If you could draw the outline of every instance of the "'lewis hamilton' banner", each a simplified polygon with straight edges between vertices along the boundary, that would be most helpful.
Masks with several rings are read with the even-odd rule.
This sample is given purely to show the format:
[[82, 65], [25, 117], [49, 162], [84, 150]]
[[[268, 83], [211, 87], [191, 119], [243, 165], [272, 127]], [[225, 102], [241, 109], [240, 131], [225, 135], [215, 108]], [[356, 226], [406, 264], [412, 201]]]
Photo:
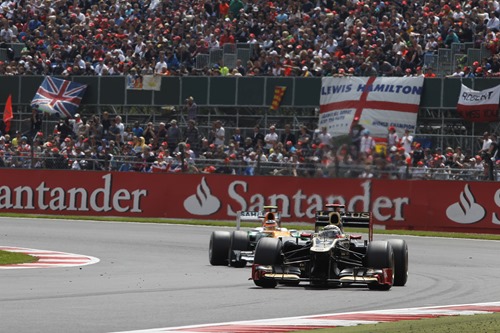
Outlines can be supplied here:
[[498, 111], [500, 92], [500, 86], [480, 91], [473, 90], [462, 84], [457, 106], [457, 110], [462, 117], [467, 120], [473, 122], [485, 122], [498, 121]]
[[389, 126], [394, 126], [399, 134], [403, 133], [405, 129], [415, 130], [418, 110], [422, 93], [424, 77], [407, 77], [403, 78], [387, 77], [323, 77], [321, 89], [319, 127], [327, 127], [332, 136], [347, 135], [355, 118], [359, 119], [359, 123], [366, 129], [370, 130], [373, 137], [386, 138]]

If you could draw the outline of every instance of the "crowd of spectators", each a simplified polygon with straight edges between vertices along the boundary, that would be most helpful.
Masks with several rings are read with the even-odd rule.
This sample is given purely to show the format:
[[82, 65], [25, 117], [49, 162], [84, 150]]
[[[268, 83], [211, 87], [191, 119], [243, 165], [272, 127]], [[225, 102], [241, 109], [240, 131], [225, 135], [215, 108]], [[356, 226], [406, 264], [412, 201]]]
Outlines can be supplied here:
[[[66, 1], [60, 0], [6, 0], [0, 3], [0, 47], [7, 51], [8, 60], [0, 62], [0, 75], [123, 75], [135, 78], [144, 75], [339, 76], [436, 76], [433, 68], [423, 66], [424, 56], [457, 42], [473, 43], [475, 47], [485, 46], [491, 55], [468, 66], [455, 69], [451, 76], [475, 77], [496, 76], [500, 71], [499, 51], [500, 47], [499, 1], [415, 0], [388, 1], [330, 0], [273, 1], [253, 0], [177, 0], [171, 1], [149, 0]], [[464, 152], [458, 147], [435, 148], [423, 147], [409, 132], [400, 138], [389, 128], [386, 148], [376, 144], [368, 131], [355, 126], [344, 143], [333, 139], [322, 129], [313, 129], [302, 126], [296, 134], [289, 125], [262, 129], [256, 126], [251, 134], [238, 129], [225, 129], [222, 121], [214, 121], [212, 131], [201, 133], [193, 116], [186, 125], [179, 126], [175, 120], [154, 124], [124, 124], [118, 115], [102, 114], [63, 120], [49, 133], [41, 133], [41, 115], [34, 109], [29, 132], [4, 134], [0, 138], [0, 166], [12, 167], [134, 171], [139, 172], [214, 172], [249, 175], [265, 173], [323, 177], [364, 177], [458, 179], [469, 177], [472, 169], [475, 179], [494, 179], [497, 162], [497, 137], [488, 133], [481, 143], [483, 149], [473, 152]], [[253, 52], [248, 62], [237, 61], [233, 69], [222, 63], [200, 69], [195, 66], [196, 56], [221, 47], [228, 43], [250, 44]], [[25, 44], [19, 58], [11, 48], [13, 42]], [[191, 105], [187, 112], [196, 113], [195, 105]]]
[[[500, 62], [497, 54], [500, 44], [500, 6], [498, 0], [431, 0], [427, 1], [409, 0], [385, 1], [361, 0], [303, 0], [299, 1], [239, 0], [101, 0], [75, 1], [53, 0], [6, 0], [0, 3], [0, 46], [8, 50], [9, 60], [0, 63], [0, 75], [126, 75], [137, 76], [149, 74], [170, 75], [220, 75], [327, 76], [331, 75], [388, 76], [421, 75], [434, 76], [433, 69], [423, 68], [424, 54], [435, 54], [439, 48], [448, 48], [455, 42], [473, 43], [477, 47], [484, 45], [492, 54], [466, 68], [460, 68], [457, 75], [482, 77], [499, 74]], [[241, 43], [252, 44], [255, 51], [248, 62], [238, 61], [234, 68], [229, 68], [222, 63], [201, 69], [194, 67], [196, 56], [221, 47], [227, 43]], [[15, 59], [9, 43], [25, 43], [20, 59]]]
[[312, 130], [303, 125], [296, 133], [288, 123], [282, 129], [273, 125], [262, 130], [258, 125], [250, 131], [243, 131], [239, 128], [225, 129], [221, 120], [215, 120], [207, 133], [201, 133], [193, 119], [189, 120], [186, 126], [180, 126], [174, 118], [167, 123], [123, 124], [121, 116], [105, 113], [82, 118], [78, 113], [74, 119], [60, 120], [49, 133], [41, 132], [43, 117], [34, 109], [30, 119], [31, 129], [25, 133], [5, 134], [0, 137], [0, 167], [23, 168], [155, 172], [220, 173], [238, 175], [283, 175], [309, 177], [330, 177], [401, 179], [430, 179], [499, 180], [497, 172], [500, 168], [499, 142], [496, 134], [485, 133], [478, 143], [479, 150], [472, 152], [464, 151], [461, 147], [431, 148], [425, 147], [408, 130], [400, 136], [393, 127], [389, 127], [384, 145], [372, 137], [370, 132], [355, 122], [349, 136], [333, 138], [325, 127]]

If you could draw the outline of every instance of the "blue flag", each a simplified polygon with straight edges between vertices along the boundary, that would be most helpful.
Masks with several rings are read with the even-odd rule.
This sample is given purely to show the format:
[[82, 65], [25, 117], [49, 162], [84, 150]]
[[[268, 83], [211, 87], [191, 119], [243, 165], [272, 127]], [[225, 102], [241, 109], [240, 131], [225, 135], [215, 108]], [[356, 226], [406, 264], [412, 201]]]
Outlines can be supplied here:
[[42, 111], [59, 115], [64, 118], [72, 118], [76, 113], [86, 89], [87, 85], [70, 81], [52, 77], [45, 77], [45, 78], [35, 95], [31, 103], [32, 107]]

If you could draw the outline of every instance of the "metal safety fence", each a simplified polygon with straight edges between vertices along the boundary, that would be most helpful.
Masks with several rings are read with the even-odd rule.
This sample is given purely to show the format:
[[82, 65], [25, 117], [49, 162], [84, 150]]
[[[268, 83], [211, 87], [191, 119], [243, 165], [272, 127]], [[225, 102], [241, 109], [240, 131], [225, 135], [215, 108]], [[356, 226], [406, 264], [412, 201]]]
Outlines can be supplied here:
[[402, 180], [416, 179], [425, 180], [454, 180], [475, 181], [500, 180], [500, 168], [493, 164], [491, 173], [487, 162], [474, 167], [454, 168], [443, 165], [438, 167], [412, 166], [405, 164], [386, 164], [382, 167], [376, 164], [368, 164], [346, 163], [341, 162], [326, 164], [311, 158], [301, 162], [286, 158], [281, 161], [271, 161], [240, 159], [217, 159], [168, 157], [164, 159], [149, 159], [139, 155], [114, 156], [111, 154], [95, 155], [83, 153], [77, 156], [66, 156], [47, 152], [42, 153], [38, 152], [30, 156], [18, 154], [0, 156], [0, 168], [43, 169], [103, 171], [142, 172], [177, 173], [215, 173], [248, 176], [260, 175], [265, 176], [288, 176], [312, 178], [360, 178]]
[[231, 70], [236, 68], [238, 59], [245, 66], [248, 61], [252, 59], [252, 57], [256, 56], [257, 49], [256, 45], [248, 43], [240, 43], [234, 44], [226, 43], [220, 48], [213, 48], [209, 50], [208, 54], [198, 54], [195, 58], [195, 69], [211, 68], [216, 65], [228, 67]]

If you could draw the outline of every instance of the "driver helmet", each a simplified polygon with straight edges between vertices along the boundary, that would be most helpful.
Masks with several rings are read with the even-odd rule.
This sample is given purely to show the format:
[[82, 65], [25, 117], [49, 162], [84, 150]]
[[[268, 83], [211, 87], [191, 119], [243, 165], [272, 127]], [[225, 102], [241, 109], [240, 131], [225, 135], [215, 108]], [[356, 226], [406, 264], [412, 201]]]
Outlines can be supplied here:
[[274, 220], [269, 220], [264, 223], [264, 229], [267, 230], [276, 230], [278, 226], [277, 222]]
[[324, 227], [324, 229], [320, 232], [319, 236], [323, 238], [340, 238], [342, 237], [342, 233], [339, 227], [335, 225], [328, 225]]

